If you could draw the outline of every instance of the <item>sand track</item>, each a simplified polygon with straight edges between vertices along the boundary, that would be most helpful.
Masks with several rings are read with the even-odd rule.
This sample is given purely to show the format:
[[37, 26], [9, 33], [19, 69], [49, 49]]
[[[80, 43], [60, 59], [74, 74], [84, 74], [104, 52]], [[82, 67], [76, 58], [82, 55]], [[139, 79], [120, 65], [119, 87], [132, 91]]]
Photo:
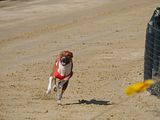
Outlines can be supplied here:
[[[14, 4], [9, 1], [0, 1], [0, 66], [1, 70], [0, 75], [0, 120], [67, 120], [73, 119], [80, 120], [96, 119], [111, 120], [152, 120], [150, 119], [159, 120], [160, 106], [159, 101], [156, 97], [150, 96], [146, 93], [139, 94], [130, 98], [124, 95], [123, 90], [126, 86], [132, 83], [143, 80], [143, 60], [146, 25], [150, 18], [155, 7], [159, 4], [159, 0], [121, 0], [117, 1], [95, 0], [90, 1], [82, 0], [61, 0], [57, 2], [56, 0], [30, 0], [26, 2], [14, 1]], [[54, 98], [54, 93], [47, 96], [44, 94], [46, 90], [48, 82], [48, 78], [51, 71], [52, 62], [60, 51], [65, 49], [73, 51], [74, 55], [74, 75], [64, 96], [62, 106], [58, 106]]]

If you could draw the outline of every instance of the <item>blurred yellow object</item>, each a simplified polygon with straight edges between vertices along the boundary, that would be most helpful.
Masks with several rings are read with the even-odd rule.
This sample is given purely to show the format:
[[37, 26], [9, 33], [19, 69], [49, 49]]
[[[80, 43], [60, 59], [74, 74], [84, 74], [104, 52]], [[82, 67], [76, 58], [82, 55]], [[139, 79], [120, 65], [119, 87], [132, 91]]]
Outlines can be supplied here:
[[154, 81], [152, 80], [146, 80], [143, 82], [139, 82], [129, 86], [125, 89], [126, 96], [127, 94], [129, 96], [134, 94], [135, 93], [143, 92], [144, 91], [150, 87], [150, 86], [154, 84]]

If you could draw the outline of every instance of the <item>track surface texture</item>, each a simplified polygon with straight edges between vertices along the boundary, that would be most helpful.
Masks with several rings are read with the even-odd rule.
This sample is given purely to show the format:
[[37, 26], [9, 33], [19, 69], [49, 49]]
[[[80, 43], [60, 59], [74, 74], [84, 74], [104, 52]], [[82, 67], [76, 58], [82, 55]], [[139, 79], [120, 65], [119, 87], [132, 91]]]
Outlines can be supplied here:
[[[124, 88], [131, 84], [139, 81], [143, 81], [143, 69], [144, 57], [145, 35], [147, 24], [154, 10], [159, 4], [159, 0], [74, 0], [4, 0], [0, 2], [0, 120], [159, 120], [160, 116], [160, 102], [158, 98], [151, 96], [146, 92], [129, 97], [124, 94]], [[69, 85], [63, 97], [61, 106], [57, 105], [54, 92], [49, 95], [44, 95], [48, 84], [48, 80], [54, 60], [61, 50], [71, 50], [74, 54], [74, 74], [70, 81]]]

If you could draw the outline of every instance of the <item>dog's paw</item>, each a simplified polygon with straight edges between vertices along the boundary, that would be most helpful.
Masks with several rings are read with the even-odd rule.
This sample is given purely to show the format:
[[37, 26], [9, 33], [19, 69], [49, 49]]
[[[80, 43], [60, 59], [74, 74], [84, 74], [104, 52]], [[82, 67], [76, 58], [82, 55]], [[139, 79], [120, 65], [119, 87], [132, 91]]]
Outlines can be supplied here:
[[46, 93], [47, 94], [51, 93], [51, 90], [47, 90]]
[[57, 100], [57, 104], [60, 105], [61, 105], [61, 100]]
[[56, 92], [57, 90], [57, 86], [55, 85], [53, 85], [52, 90]]

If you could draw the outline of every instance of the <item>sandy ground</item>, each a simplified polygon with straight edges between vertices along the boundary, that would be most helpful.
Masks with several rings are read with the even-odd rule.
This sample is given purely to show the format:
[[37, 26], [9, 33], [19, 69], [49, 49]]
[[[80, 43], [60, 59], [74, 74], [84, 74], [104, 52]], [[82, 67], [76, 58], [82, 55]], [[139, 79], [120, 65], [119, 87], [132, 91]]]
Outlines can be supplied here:
[[[147, 92], [136, 95], [132, 97], [127, 97], [123, 91], [125, 87], [132, 83], [139, 81], [143, 81], [143, 63], [145, 35], [146, 26], [152, 14], [155, 7], [159, 5], [159, 0], [89, 0], [21, 0], [13, 1], [8, 0], [4, 1], [0, 1], [0, 120], [145, 120], [160, 120], [160, 101], [156, 97], [148, 95]], [[58, 106], [54, 98], [55, 93], [46, 96], [45, 93], [47, 87], [49, 75], [55, 58], [63, 50], [69, 50], [74, 52], [74, 75], [71, 79], [67, 90], [64, 95], [62, 102], [62, 106]]]

